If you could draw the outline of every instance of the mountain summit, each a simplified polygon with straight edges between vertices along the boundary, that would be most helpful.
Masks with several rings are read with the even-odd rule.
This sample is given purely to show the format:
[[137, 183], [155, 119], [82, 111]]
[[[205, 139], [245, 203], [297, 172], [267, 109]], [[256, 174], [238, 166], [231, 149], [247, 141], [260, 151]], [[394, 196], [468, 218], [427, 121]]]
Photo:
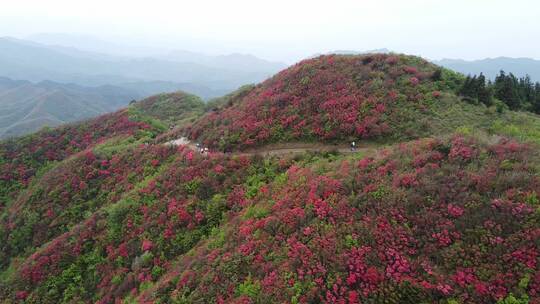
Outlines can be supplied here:
[[418, 57], [388, 54], [368, 54], [366, 55], [329, 55], [303, 61], [285, 70], [254, 88], [245, 96], [237, 100], [233, 100], [219, 110], [208, 114], [186, 130], [189, 136], [211, 146], [224, 148], [237, 147], [248, 147], [272, 142], [305, 140], [312, 141], [337, 141], [372, 138], [418, 136], [424, 131], [425, 126], [409, 124], [405, 125], [407, 119], [419, 119], [423, 113], [440, 99], [443, 93], [455, 90], [460, 77], [451, 71], [442, 69]]

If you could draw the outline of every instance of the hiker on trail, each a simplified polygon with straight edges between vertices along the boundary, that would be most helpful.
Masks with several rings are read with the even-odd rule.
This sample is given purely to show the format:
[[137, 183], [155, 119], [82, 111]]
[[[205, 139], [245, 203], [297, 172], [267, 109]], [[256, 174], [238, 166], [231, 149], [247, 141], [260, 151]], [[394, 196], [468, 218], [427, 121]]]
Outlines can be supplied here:
[[355, 151], [356, 149], [356, 143], [357, 142], [353, 141], [351, 143], [351, 151]]
[[204, 153], [204, 149], [200, 143], [196, 143], [195, 145], [197, 150], [198, 150], [200, 154], [203, 154]]

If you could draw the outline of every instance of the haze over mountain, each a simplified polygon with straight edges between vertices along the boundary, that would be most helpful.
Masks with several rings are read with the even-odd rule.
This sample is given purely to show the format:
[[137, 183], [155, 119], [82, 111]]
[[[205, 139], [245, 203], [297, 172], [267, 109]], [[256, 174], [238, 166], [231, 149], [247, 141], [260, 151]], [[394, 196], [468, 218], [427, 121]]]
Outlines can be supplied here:
[[164, 49], [141, 45], [135, 45], [123, 43], [116, 43], [91, 35], [71, 33], [36, 33], [23, 38], [23, 39], [52, 47], [74, 48], [80, 50], [95, 53], [107, 54], [120, 57], [147, 57], [156, 56], [164, 53]]
[[154, 81], [162, 81], [184, 83], [207, 87], [211, 90], [222, 91], [231, 91], [244, 84], [261, 81], [284, 67], [284, 64], [272, 63], [250, 56], [235, 55], [215, 57], [201, 55], [198, 62], [173, 59], [163, 59], [147, 57], [136, 58], [115, 56], [78, 50], [73, 48], [43, 45], [27, 41], [10, 38], [0, 38], [0, 76], [33, 81], [49, 80], [67, 83], [75, 83], [83, 85], [98, 85], [111, 84], [116, 85], [127, 82]]
[[499, 57], [495, 58], [489, 58], [478, 60], [471, 60], [471, 61], [459, 59], [444, 59], [433, 62], [435, 63], [465, 74], [478, 74], [482, 73], [488, 78], [493, 79], [498, 75], [501, 70], [513, 73], [515, 76], [522, 77], [529, 75], [533, 81], [540, 81], [540, 60], [536, 60], [531, 58], [520, 58]]

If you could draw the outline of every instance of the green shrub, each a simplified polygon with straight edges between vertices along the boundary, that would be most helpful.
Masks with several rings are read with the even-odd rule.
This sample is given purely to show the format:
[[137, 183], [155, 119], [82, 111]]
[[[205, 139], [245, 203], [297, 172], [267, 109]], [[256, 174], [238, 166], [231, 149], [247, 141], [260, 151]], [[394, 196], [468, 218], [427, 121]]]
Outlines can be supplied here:
[[249, 297], [253, 299], [257, 297], [261, 291], [261, 287], [259, 282], [257, 281], [253, 281], [249, 275], [248, 278], [236, 288], [236, 295], [238, 296], [242, 296], [244, 295]]
[[506, 297], [498, 301], [497, 300], [497, 304], [527, 304], [529, 303], [529, 299], [528, 296], [525, 295], [519, 298], [517, 298], [511, 293]]
[[256, 205], [250, 205], [246, 210], [243, 216], [244, 219], [252, 219], [250, 218], [260, 219], [266, 217], [270, 212], [271, 211], [267, 208], [258, 204], [254, 204]]

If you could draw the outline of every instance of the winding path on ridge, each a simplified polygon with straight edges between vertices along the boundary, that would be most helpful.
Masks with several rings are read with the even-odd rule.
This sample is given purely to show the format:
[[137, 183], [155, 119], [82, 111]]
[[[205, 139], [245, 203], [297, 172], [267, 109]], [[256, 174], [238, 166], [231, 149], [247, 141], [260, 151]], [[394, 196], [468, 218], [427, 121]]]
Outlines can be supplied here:
[[[273, 156], [278, 156], [290, 154], [299, 154], [307, 152], [328, 152], [335, 151], [341, 153], [365, 153], [374, 151], [381, 147], [381, 145], [360, 143], [353, 152], [348, 145], [342, 144], [304, 143], [306, 142], [292, 142], [288, 143], [271, 144], [255, 148], [247, 149], [243, 151], [237, 151], [230, 153], [233, 155], [250, 155]], [[186, 145], [191, 149], [198, 152], [196, 145], [186, 138], [182, 137], [165, 143], [165, 145], [175, 145], [173, 146]]]

